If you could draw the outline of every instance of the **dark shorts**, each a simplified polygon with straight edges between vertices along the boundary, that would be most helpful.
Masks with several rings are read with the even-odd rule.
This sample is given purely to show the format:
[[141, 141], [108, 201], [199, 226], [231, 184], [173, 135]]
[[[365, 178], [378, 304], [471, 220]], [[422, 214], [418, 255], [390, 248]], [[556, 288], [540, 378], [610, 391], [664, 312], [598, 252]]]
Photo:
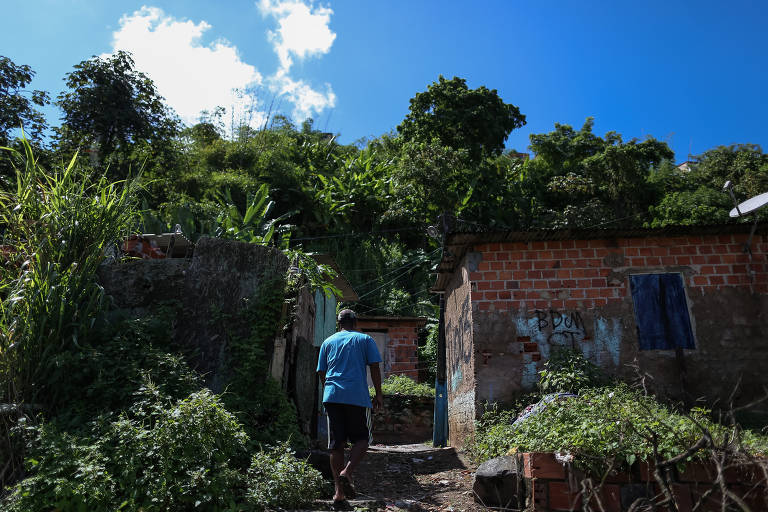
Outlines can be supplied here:
[[333, 450], [345, 447], [347, 441], [354, 443], [365, 439], [371, 445], [372, 441], [371, 428], [372, 424], [371, 417], [371, 409], [354, 405], [335, 403], [323, 403], [327, 413], [328, 423], [328, 449]]

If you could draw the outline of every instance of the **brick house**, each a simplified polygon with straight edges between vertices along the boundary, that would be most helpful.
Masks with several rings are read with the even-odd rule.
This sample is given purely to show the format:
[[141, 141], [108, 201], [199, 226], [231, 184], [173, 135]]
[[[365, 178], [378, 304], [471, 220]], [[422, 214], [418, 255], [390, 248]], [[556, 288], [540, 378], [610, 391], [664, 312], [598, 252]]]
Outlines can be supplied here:
[[358, 316], [358, 329], [374, 338], [376, 342], [383, 359], [382, 370], [382, 377], [386, 378], [390, 375], [404, 375], [418, 382], [419, 369], [418, 362], [418, 342], [419, 332], [426, 324], [426, 318], [418, 317], [362, 316]]
[[763, 370], [768, 362], [768, 224], [761, 223], [751, 242], [752, 257], [744, 251], [750, 225], [697, 226], [623, 230], [559, 230], [528, 232], [447, 233], [434, 291], [444, 294], [449, 438], [451, 445], [461, 447], [466, 436], [474, 433], [474, 422], [484, 402], [507, 402], [536, 386], [538, 373], [553, 347], [563, 346], [576, 349], [610, 373], [631, 380], [638, 370], [653, 377], [647, 380], [658, 394], [689, 401], [705, 396], [709, 402], [727, 400], [740, 380], [737, 398], [740, 404], [758, 396], [768, 382]]

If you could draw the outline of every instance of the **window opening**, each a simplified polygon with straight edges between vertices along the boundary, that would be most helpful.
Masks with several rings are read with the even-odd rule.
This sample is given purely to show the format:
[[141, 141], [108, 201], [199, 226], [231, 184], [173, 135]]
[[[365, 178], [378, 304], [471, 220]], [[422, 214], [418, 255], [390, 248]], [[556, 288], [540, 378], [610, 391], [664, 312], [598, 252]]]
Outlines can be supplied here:
[[658, 350], [695, 349], [695, 345], [681, 273], [658, 273], [656, 274], [640, 274], [630, 275], [630, 286], [633, 300], [640, 350]]

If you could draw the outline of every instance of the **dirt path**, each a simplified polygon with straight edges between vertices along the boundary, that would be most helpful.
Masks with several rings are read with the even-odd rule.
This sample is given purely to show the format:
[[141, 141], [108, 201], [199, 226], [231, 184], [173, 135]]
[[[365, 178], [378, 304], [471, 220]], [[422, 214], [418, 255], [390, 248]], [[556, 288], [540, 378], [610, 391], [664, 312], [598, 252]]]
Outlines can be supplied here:
[[487, 510], [474, 503], [472, 488], [472, 475], [474, 468], [460, 458], [453, 448], [435, 448], [422, 444], [414, 445], [373, 445], [356, 472], [355, 483], [359, 498], [351, 502], [352, 507], [357, 509], [380, 510], [440, 511], [471, 512]]

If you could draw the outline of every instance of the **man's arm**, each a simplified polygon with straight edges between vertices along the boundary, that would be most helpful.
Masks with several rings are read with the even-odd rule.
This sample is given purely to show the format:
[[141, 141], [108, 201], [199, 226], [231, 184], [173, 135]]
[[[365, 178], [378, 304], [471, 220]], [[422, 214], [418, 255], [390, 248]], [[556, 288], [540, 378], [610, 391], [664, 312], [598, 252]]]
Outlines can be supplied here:
[[375, 409], [379, 409], [383, 408], [383, 395], [381, 385], [381, 375], [379, 367], [379, 363], [377, 362], [369, 365], [370, 372], [371, 376], [371, 381], [373, 382], [375, 390], [375, 395], [373, 404]]
[[320, 378], [321, 384], [321, 385], [324, 389], [326, 377], [326, 372], [324, 371], [319, 371], [317, 372]]

